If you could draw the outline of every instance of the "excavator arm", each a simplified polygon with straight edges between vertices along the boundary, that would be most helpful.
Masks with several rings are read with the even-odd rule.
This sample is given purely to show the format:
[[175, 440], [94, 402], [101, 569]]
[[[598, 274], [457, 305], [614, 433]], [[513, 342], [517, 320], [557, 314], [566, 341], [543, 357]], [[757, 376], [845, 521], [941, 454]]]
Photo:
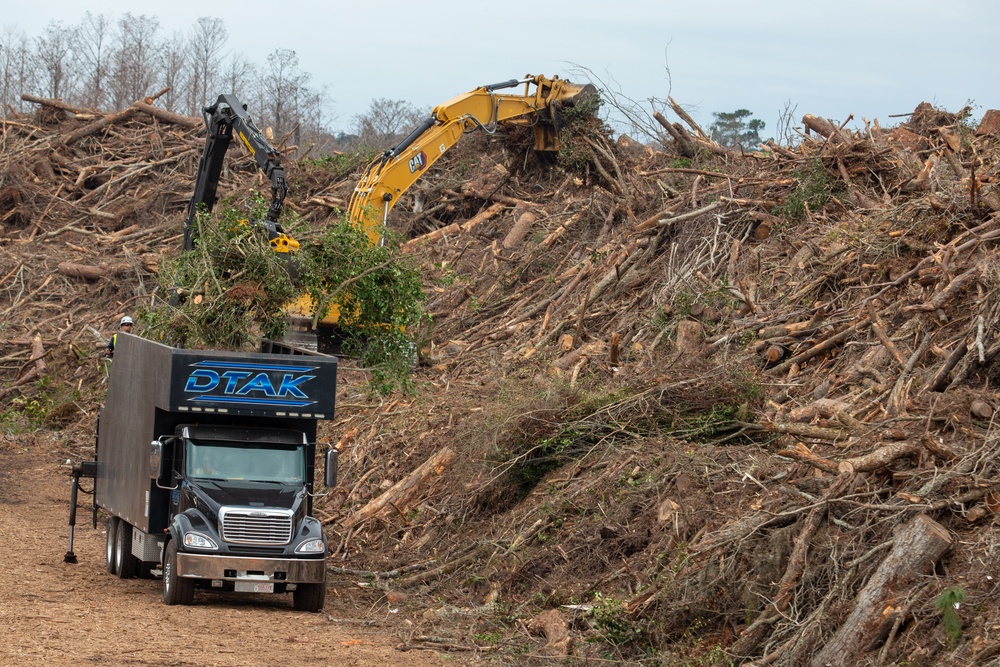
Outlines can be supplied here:
[[244, 104], [234, 95], [222, 94], [214, 104], [203, 109], [208, 134], [204, 151], [199, 164], [194, 193], [190, 201], [184, 228], [184, 251], [191, 250], [193, 243], [194, 224], [198, 210], [202, 207], [210, 211], [216, 202], [218, 185], [226, 153], [232, 140], [234, 131], [255, 160], [260, 169], [271, 182], [271, 201], [264, 221], [255, 222], [266, 228], [271, 245], [277, 252], [293, 252], [299, 248], [298, 242], [285, 234], [278, 221], [281, 213], [287, 190], [284, 169], [281, 165], [279, 152], [272, 147], [251, 119]]
[[[535, 131], [535, 149], [541, 151], [558, 151], [559, 108], [563, 105], [572, 105], [585, 96], [596, 96], [596, 89], [591, 85], [576, 85], [564, 80], [536, 75], [520, 80], [511, 80], [481, 87], [456, 97], [434, 108], [427, 119], [396, 146], [384, 152], [369, 164], [358, 183], [349, 203], [349, 219], [362, 225], [374, 243], [380, 241], [389, 212], [406, 190], [410, 187], [446, 152], [456, 144], [465, 132], [478, 128], [491, 132], [500, 124], [533, 126]], [[503, 93], [497, 92], [524, 84], [524, 93]]]

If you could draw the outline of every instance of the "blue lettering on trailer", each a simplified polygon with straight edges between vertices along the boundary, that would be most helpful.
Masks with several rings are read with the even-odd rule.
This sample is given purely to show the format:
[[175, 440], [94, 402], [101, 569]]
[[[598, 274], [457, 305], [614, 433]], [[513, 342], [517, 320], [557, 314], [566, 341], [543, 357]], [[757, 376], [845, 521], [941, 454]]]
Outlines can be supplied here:
[[310, 373], [316, 366], [300, 366], [205, 360], [194, 364], [185, 384], [185, 394], [195, 394], [186, 398], [193, 402], [231, 403], [258, 406], [287, 407], [305, 407], [315, 402], [302, 387], [317, 376]]

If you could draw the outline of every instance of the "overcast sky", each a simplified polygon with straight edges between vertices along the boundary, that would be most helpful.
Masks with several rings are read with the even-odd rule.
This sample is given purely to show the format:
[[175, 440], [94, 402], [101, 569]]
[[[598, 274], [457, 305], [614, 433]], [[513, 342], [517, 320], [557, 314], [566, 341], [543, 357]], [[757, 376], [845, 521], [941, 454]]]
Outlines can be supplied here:
[[277, 48], [293, 49], [316, 89], [325, 88], [331, 101], [332, 129], [346, 131], [375, 98], [404, 100], [426, 109], [477, 86], [532, 74], [558, 75], [578, 82], [588, 70], [636, 101], [671, 96], [706, 127], [712, 123], [712, 113], [746, 108], [767, 124], [762, 136], [770, 136], [786, 103], [794, 107], [796, 124], [805, 112], [835, 120], [878, 118], [883, 127], [903, 121], [889, 115], [909, 113], [923, 100], [952, 112], [971, 102], [977, 122], [987, 108], [1000, 108], [1000, 3], [993, 0], [842, 0], [834, 3], [793, 1], [557, 0], [445, 3], [386, 0], [372, 2], [177, 0], [140, 6], [113, 0], [45, 0], [39, 3], [6, 1], [0, 24], [37, 36], [51, 20], [76, 25], [86, 10], [116, 18], [127, 12], [157, 16], [163, 37], [189, 31], [199, 16], [223, 18], [229, 33], [228, 49], [241, 52], [259, 65]]

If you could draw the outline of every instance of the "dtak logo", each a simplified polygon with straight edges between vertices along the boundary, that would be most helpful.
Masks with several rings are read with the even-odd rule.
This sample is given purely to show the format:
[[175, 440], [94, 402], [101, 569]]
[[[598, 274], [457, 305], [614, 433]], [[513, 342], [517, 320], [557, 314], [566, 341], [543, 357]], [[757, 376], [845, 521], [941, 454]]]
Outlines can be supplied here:
[[423, 169], [427, 163], [427, 158], [425, 152], [423, 150], [408, 161], [409, 171], [413, 173]]
[[231, 403], [276, 407], [304, 407], [317, 402], [309, 397], [305, 387], [316, 376], [311, 373], [316, 367], [215, 361], [205, 360], [194, 364], [185, 384], [185, 394], [195, 394], [187, 399], [198, 402]]

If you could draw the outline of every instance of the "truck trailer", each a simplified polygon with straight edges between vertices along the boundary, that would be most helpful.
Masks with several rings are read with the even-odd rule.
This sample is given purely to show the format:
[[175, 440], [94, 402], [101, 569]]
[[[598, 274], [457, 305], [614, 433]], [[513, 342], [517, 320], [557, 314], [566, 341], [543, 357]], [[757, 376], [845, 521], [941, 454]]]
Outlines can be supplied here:
[[[324, 607], [327, 542], [320, 522], [312, 514], [318, 421], [334, 417], [337, 359], [331, 356], [247, 353], [178, 349], [122, 332], [118, 336], [106, 400], [99, 413], [94, 461], [85, 461], [73, 469], [68, 561], [75, 562], [72, 543], [79, 478], [94, 477], [94, 524], [99, 507], [107, 514], [106, 572], [121, 578], [162, 577], [164, 604], [192, 604], [195, 589], [261, 593], [292, 593], [294, 609], [315, 612]], [[328, 489], [336, 485], [336, 448], [325, 451], [324, 482]]]

